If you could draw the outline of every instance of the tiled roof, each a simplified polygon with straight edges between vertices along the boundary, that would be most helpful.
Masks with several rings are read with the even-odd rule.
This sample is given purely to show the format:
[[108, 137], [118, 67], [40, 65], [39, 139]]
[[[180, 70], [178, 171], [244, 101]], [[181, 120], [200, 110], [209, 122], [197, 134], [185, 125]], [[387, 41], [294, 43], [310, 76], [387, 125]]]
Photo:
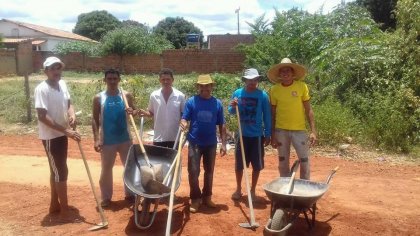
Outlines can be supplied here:
[[31, 44], [34, 45], [38, 45], [43, 43], [47, 41], [47, 40], [42, 39], [26, 38], [3, 38], [2, 42], [5, 43], [12, 44], [16, 44], [28, 41], [31, 41]]
[[47, 41], [45, 40], [34, 40], [33, 42], [32, 40], [32, 45], [38, 45], [43, 43]]
[[3, 38], [2, 42], [5, 43], [18, 43], [27, 41], [33, 39], [31, 38]]
[[78, 40], [92, 42], [96, 42], [96, 41], [80, 35], [65, 31], [57, 29], [32, 24], [4, 19], [1, 20], [3, 21], [13, 23], [19, 25], [19, 26], [28, 28], [48, 35], [63, 38], [73, 39]]

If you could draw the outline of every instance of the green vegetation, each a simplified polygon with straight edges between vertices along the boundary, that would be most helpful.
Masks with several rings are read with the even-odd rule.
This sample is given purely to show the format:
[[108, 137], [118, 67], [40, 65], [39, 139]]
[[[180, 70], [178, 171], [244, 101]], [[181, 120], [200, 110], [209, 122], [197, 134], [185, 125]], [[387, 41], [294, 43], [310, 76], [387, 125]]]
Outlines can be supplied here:
[[83, 13], [78, 16], [78, 20], [73, 31], [75, 33], [89, 38], [98, 41], [108, 32], [122, 26], [122, 24], [116, 17], [104, 10], [100, 11], [96, 10], [88, 13]]
[[112, 54], [121, 56], [126, 55], [144, 54], [151, 53], [160, 53], [164, 50], [173, 48], [173, 45], [161, 35], [152, 33], [141, 27], [131, 26], [130, 25], [121, 28], [117, 28], [105, 34], [101, 39], [100, 43], [80, 42], [66, 42], [58, 44], [54, 50], [55, 53], [63, 55], [73, 52], [79, 52], [88, 56], [101, 56], [112, 55]]
[[89, 42], [75, 41], [71, 41], [67, 42], [62, 42], [58, 43], [54, 49], [54, 53], [61, 55], [65, 55], [74, 52], [79, 52], [83, 54], [83, 55], [94, 56], [99, 56], [100, 54], [100, 44], [96, 43]]
[[[387, 150], [408, 153], [420, 142], [420, 51], [419, 41], [420, 35], [420, 2], [412, 0], [399, 0], [395, 11], [397, 22], [396, 31], [384, 33], [371, 17], [367, 10], [355, 4], [343, 4], [331, 13], [324, 15], [318, 13], [314, 14], [295, 9], [283, 12], [276, 11], [276, 16], [271, 25], [271, 29], [267, 30], [267, 23], [262, 16], [255, 23], [250, 25], [256, 38], [256, 44], [237, 47], [247, 55], [246, 64], [265, 72], [270, 66], [279, 62], [281, 58], [288, 57], [307, 67], [309, 71], [306, 81], [311, 88], [314, 107], [320, 109], [322, 113], [315, 109], [316, 114], [323, 117], [316, 120], [319, 127], [320, 138], [324, 143], [339, 142], [344, 135], [361, 136], [364, 142]], [[338, 124], [323, 124], [326, 120]], [[326, 142], [322, 133], [328, 134]]]
[[361, 6], [363, 6], [367, 8], [367, 9], [371, 14], [373, 19], [379, 24], [380, 24], [380, 28], [383, 30], [387, 30], [389, 29], [394, 30], [396, 26], [396, 21], [395, 14], [394, 12], [397, 4], [397, 0], [389, 0], [385, 1], [381, 0], [356, 0], [355, 3]]
[[203, 32], [191, 22], [188, 21], [181, 17], [168, 17], [159, 22], [153, 29], [154, 33], [164, 36], [167, 40], [171, 42], [176, 49], [185, 48], [187, 44], [186, 40], [187, 34], [191, 33], [200, 34], [200, 45], [204, 44], [203, 43]]
[[160, 35], [150, 33], [142, 28], [129, 26], [131, 27], [118, 28], [108, 33], [103, 37], [101, 41], [100, 50], [102, 55], [116, 54], [121, 56], [124, 55], [145, 54], [148, 53], [161, 53], [163, 50], [172, 48], [172, 44]]
[[[332, 12], [328, 14], [317, 13], [313, 14], [296, 9], [283, 12], [276, 11], [276, 17], [271, 23], [264, 19], [264, 15], [258, 18], [255, 23], [249, 23], [256, 40], [254, 45], [242, 45], [237, 48], [246, 54], [245, 66], [257, 68], [262, 74], [286, 56], [307, 67], [309, 72], [305, 80], [309, 85], [321, 144], [334, 146], [350, 139], [358, 143], [396, 152], [409, 153], [419, 156], [420, 144], [420, 57], [420, 2], [415, 0], [399, 0], [395, 7], [396, 26], [394, 32], [382, 31], [378, 24], [371, 18], [371, 13], [366, 9], [355, 4], [343, 4]], [[91, 102], [93, 95], [103, 89], [102, 74], [91, 75], [65, 72], [65, 76], [82, 78], [68, 80], [76, 108], [85, 111], [81, 122], [87, 125], [90, 121]], [[14, 123], [23, 121], [26, 114], [23, 90], [23, 82], [9, 81], [2, 81], [0, 88], [0, 119]], [[145, 107], [151, 91], [159, 87], [157, 75], [123, 75], [125, 89], [134, 93], [138, 106]], [[154, 37], [138, 24], [133, 31], [121, 28], [111, 32], [115, 35], [113, 39], [109, 39], [109, 53], [131, 54], [134, 48], [140, 47], [131, 41], [122, 41], [126, 32], [137, 36]], [[222, 100], [226, 107], [234, 90], [242, 85], [238, 75], [213, 73], [217, 85], [214, 95]], [[189, 96], [196, 93], [194, 82], [198, 74], [176, 75], [175, 86]], [[235, 116], [225, 115], [230, 130], [236, 130]], [[259, 85], [267, 91], [271, 85], [266, 78]], [[156, 48], [167, 44], [167, 40], [156, 42]], [[36, 85], [31, 82], [31, 89]]]

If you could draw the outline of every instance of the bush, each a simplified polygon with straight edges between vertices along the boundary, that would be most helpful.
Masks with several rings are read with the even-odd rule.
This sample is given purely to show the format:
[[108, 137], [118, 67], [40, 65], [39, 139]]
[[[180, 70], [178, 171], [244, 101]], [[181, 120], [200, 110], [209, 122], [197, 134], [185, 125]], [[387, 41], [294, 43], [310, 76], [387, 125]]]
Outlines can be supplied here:
[[359, 139], [361, 130], [361, 124], [352, 113], [350, 108], [342, 105], [337, 99], [333, 98], [329, 98], [320, 104], [314, 104], [313, 108], [315, 115], [315, 119], [319, 142], [320, 145], [329, 145], [334, 146], [340, 143], [346, 142], [348, 137], [355, 139]]
[[364, 121], [365, 126], [363, 134], [377, 146], [383, 149], [390, 150], [394, 152], [402, 152], [407, 153], [411, 151], [420, 140], [420, 103], [419, 98], [415, 96], [411, 90], [406, 89], [402, 89], [394, 93], [385, 93], [387, 94], [374, 93], [369, 97], [355, 97], [352, 101], [352, 106], [357, 106], [359, 110], [360, 119]]

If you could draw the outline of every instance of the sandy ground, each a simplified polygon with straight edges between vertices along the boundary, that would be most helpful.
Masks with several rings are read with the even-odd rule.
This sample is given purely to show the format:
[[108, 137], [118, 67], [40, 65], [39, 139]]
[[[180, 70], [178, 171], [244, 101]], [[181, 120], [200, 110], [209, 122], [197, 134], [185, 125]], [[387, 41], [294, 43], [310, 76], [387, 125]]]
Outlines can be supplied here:
[[[48, 215], [49, 192], [48, 175], [49, 177], [48, 163], [41, 144], [34, 135], [0, 135], [0, 235], [127, 235], [164, 235], [168, 209], [168, 204], [160, 204], [156, 218], [150, 229], [140, 230], [135, 226], [132, 206], [124, 201], [122, 175], [124, 170], [118, 160], [114, 169], [114, 194], [112, 206], [104, 211], [109, 223], [108, 229], [92, 232], [87, 229], [101, 221], [83, 163], [76, 143], [70, 140], [69, 159], [69, 204], [74, 207], [74, 214], [78, 214], [83, 222], [63, 224], [57, 222], [54, 215]], [[302, 214], [294, 223], [287, 235], [420, 235], [420, 227], [418, 223], [420, 203], [420, 166], [416, 164], [397, 164], [385, 161], [368, 160], [349, 161], [336, 157], [314, 154], [311, 165], [313, 181], [324, 181], [330, 170], [339, 165], [340, 169], [331, 182], [329, 191], [316, 203], [318, 207], [314, 229], [309, 230]], [[256, 220], [261, 226], [255, 230], [240, 228], [237, 223], [246, 222], [250, 216], [246, 195], [237, 203], [229, 199], [235, 187], [234, 166], [233, 154], [217, 158], [214, 180], [213, 197], [218, 206], [217, 211], [203, 206], [199, 213], [193, 214], [188, 213], [188, 196], [189, 192], [186, 163], [186, 148], [184, 148], [182, 178], [181, 185], [176, 193], [177, 199], [173, 210], [172, 235], [262, 235], [264, 226], [270, 217], [270, 202], [261, 186], [278, 177], [276, 152], [269, 152], [265, 159], [266, 167], [262, 172], [257, 190], [258, 202], [254, 204]], [[99, 155], [93, 151], [91, 140], [83, 140], [83, 147], [99, 194], [98, 182], [100, 169]]]

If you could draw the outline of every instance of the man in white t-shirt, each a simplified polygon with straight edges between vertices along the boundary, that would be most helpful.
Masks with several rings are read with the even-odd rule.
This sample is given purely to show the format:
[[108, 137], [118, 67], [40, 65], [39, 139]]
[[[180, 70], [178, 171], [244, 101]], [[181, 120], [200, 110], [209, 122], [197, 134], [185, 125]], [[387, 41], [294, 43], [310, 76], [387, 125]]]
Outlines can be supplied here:
[[39, 139], [41, 139], [49, 161], [50, 171], [51, 200], [49, 210], [49, 214], [59, 213], [58, 219], [63, 222], [73, 222], [76, 218], [71, 213], [68, 206], [67, 189], [67, 180], [68, 174], [67, 161], [68, 137], [78, 141], [82, 140], [80, 134], [74, 130], [75, 126], [75, 115], [73, 107], [71, 104], [70, 97], [66, 84], [61, 78], [62, 71], [64, 67], [64, 63], [57, 57], [48, 57], [43, 64], [47, 79], [39, 84], [35, 89], [35, 107], [37, 111], [39, 134]]
[[185, 95], [181, 92], [172, 86], [174, 81], [173, 72], [167, 68], [163, 68], [159, 74], [159, 80], [161, 84], [161, 88], [152, 92], [150, 96], [148, 107], [147, 111], [141, 109], [133, 111], [133, 115], [153, 117], [154, 121], [154, 136], [153, 143], [154, 145], [172, 148], [175, 142], [180, 120], [185, 104]]

